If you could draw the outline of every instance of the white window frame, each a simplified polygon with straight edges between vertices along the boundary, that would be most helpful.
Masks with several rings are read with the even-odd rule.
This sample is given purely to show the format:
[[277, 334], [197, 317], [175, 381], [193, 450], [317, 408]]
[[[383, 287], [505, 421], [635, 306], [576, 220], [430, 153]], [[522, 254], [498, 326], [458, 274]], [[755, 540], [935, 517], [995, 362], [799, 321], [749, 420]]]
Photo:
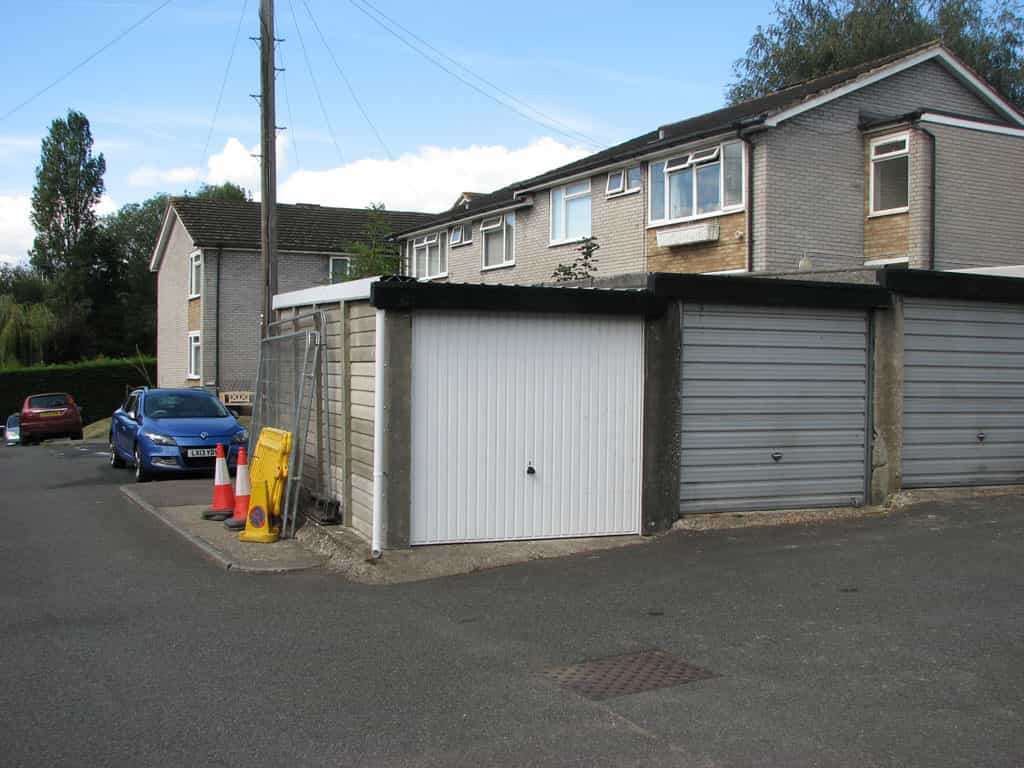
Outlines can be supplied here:
[[[869, 210], [869, 217], [879, 217], [909, 212], [910, 186], [909, 158], [910, 152], [910, 131], [900, 133], [877, 136], [871, 139], [869, 143], [869, 192], [868, 196]], [[877, 163], [905, 156], [908, 157], [907, 192], [907, 205], [890, 209], [875, 210], [875, 180]], [[895, 142], [903, 140], [905, 149], [888, 153], [876, 158], [874, 149], [877, 145]]]
[[[410, 272], [417, 278], [424, 281], [448, 277], [448, 239], [447, 230], [435, 231], [410, 240]], [[440, 259], [443, 266], [442, 270], [435, 274], [430, 273], [429, 247], [434, 245], [438, 246]], [[418, 274], [416, 252], [419, 248], [425, 248], [426, 252], [424, 262], [425, 274]]]
[[[748, 196], [747, 171], [748, 158], [746, 144], [738, 140], [725, 140], [716, 145], [683, 152], [668, 153], [659, 157], [653, 158], [648, 162], [648, 189], [654, 190], [653, 180], [655, 164], [665, 161], [663, 172], [663, 204], [666, 218], [654, 219], [652, 214], [653, 206], [653, 196], [649, 195], [647, 209], [647, 229], [678, 223], [695, 221], [727, 215], [745, 210]], [[719, 184], [720, 206], [717, 210], [674, 218], [667, 218], [670, 207], [670, 174], [688, 169], [693, 169], [692, 190], [695, 211], [697, 202], [697, 168], [710, 162], [719, 162]], [[741, 157], [741, 190], [740, 203], [725, 206], [725, 147], [731, 144], [740, 144], [742, 148]], [[678, 160], [669, 171], [669, 160]]]
[[[612, 170], [608, 173], [606, 185], [606, 196], [610, 198], [639, 193], [642, 188], [642, 167], [639, 165], [632, 165]], [[640, 180], [635, 187], [629, 187], [629, 172], [635, 170], [640, 170]], [[616, 174], [620, 175], [621, 181], [621, 185], [614, 190], [611, 185], [611, 178]]]
[[189, 299], [199, 298], [201, 294], [202, 266], [202, 250], [196, 250], [189, 255], [188, 295]]
[[[482, 243], [481, 254], [481, 272], [511, 267], [515, 265], [515, 234], [513, 229], [511, 249], [507, 248], [508, 227], [507, 216], [513, 216], [512, 226], [515, 227], [515, 214], [510, 212], [492, 217], [482, 218], [479, 229]], [[501, 249], [503, 261], [495, 264], [487, 265], [487, 238], [485, 233], [500, 228], [502, 235], [502, 244]], [[507, 257], [511, 251], [511, 259]]]
[[345, 266], [343, 277], [349, 277], [351, 266], [351, 256], [331, 256], [329, 260], [329, 280], [330, 284], [334, 284], [337, 282], [342, 282], [335, 279], [335, 262], [344, 262]]
[[[449, 231], [448, 238], [448, 243], [450, 248], [455, 248], [471, 244], [473, 242], [470, 234], [470, 239], [466, 239], [466, 231], [467, 225], [464, 223], [452, 226]], [[459, 233], [459, 241], [455, 242], [454, 237], [457, 230]]]
[[[202, 357], [201, 332], [197, 331], [192, 331], [188, 333], [187, 354], [187, 379], [192, 380], [197, 380], [201, 379]], [[196, 364], [194, 368], [193, 363]]]
[[[593, 235], [593, 213], [592, 182], [589, 177], [555, 187], [549, 190], [549, 246], [578, 243]], [[567, 212], [569, 201], [583, 198], [584, 197], [591, 198], [591, 210], [590, 233], [584, 236], [575, 238], [567, 238], [566, 234], [568, 225]], [[557, 190], [562, 190], [561, 210], [562, 216], [562, 225], [561, 238], [552, 237], [554, 218], [554, 195]], [[586, 181], [586, 190], [576, 192], [571, 195], [567, 192], [570, 186], [574, 186]]]

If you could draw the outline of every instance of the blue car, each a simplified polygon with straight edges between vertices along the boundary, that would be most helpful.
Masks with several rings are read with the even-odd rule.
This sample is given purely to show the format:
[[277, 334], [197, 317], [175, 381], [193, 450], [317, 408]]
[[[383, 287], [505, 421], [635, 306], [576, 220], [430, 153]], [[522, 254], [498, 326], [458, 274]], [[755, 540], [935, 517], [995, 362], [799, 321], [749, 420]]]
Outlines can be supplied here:
[[109, 440], [110, 462], [113, 467], [134, 466], [136, 482], [145, 482], [156, 475], [181, 475], [200, 472], [209, 473], [214, 469], [216, 444], [224, 444], [227, 448], [227, 462], [232, 471], [236, 465], [238, 448], [248, 444], [248, 432], [237, 420], [235, 414], [226, 408], [214, 394], [194, 389], [142, 389], [134, 390], [112, 416]]

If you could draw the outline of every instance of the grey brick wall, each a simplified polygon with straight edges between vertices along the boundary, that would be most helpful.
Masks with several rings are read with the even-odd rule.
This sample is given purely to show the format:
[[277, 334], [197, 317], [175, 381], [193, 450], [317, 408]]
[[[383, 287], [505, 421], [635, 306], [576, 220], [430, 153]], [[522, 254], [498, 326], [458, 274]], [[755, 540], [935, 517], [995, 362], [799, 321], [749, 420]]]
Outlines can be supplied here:
[[181, 387], [191, 384], [187, 380], [187, 345], [189, 256], [194, 249], [193, 242], [185, 229], [175, 217], [157, 279], [157, 301], [158, 305], [157, 328], [157, 385], [163, 387]]
[[815, 269], [842, 269], [856, 266], [863, 259], [864, 139], [857, 125], [862, 113], [873, 116], [897, 116], [920, 109], [942, 110], [987, 119], [998, 117], [989, 106], [935, 62], [926, 62], [803, 114], [755, 137], [755, 226], [754, 261], [756, 270], [795, 270], [804, 254], [810, 255]]
[[1024, 170], [1024, 138], [1001, 135], [929, 123], [928, 127], [936, 137], [937, 193], [937, 215], [935, 269], [952, 269], [1024, 264], [1024, 200], [1021, 196], [1021, 175]]
[[[259, 255], [254, 251], [226, 250], [219, 254], [215, 249], [205, 249], [204, 253], [203, 326], [203, 385], [211, 389], [228, 390], [251, 390], [255, 382], [257, 349], [259, 336], [260, 292]], [[279, 292], [286, 292], [327, 283], [330, 257], [318, 254], [286, 253], [280, 254], [278, 276]], [[219, 328], [218, 319], [217, 264], [220, 259]]]
[[[449, 281], [456, 282], [531, 284], [550, 281], [552, 273], [560, 263], [570, 263], [577, 257], [576, 244], [549, 246], [550, 210], [550, 195], [548, 189], [533, 194], [534, 206], [516, 211], [516, 254], [514, 267], [482, 271], [482, 239], [479, 219], [473, 221], [473, 243], [449, 248], [448, 267]], [[644, 270], [643, 248], [645, 230], [644, 192], [608, 198], [605, 192], [607, 180], [606, 173], [591, 178], [592, 233], [599, 241], [597, 276], [608, 276]]]

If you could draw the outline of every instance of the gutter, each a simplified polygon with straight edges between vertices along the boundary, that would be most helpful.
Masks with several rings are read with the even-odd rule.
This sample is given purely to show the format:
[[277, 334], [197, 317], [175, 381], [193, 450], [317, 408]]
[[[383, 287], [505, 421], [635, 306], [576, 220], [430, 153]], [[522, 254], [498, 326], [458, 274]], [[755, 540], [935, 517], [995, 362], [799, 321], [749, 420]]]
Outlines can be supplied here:
[[387, 353], [386, 334], [386, 310], [376, 309], [374, 374], [375, 378], [374, 394], [373, 483], [371, 551], [371, 558], [377, 560], [383, 555], [384, 515], [387, 509], [385, 484], [387, 477], [387, 458], [385, 454], [385, 425], [387, 390], [386, 381], [387, 367], [385, 363]]
[[745, 232], [746, 242], [746, 271], [751, 274], [754, 270], [753, 218], [754, 214], [754, 192], [753, 185], [754, 175], [753, 170], [755, 145], [742, 133], [742, 126], [737, 126], [737, 137], [744, 143], [746, 151], [746, 162], [745, 166], [746, 174], [745, 184], [746, 200]]
[[531, 206], [533, 202], [532, 198], [524, 198], [523, 200], [505, 205], [498, 208], [477, 211], [460, 218], [440, 221], [430, 226], [413, 230], [392, 234], [387, 238], [387, 242], [395, 242], [412, 237], [445, 229], [461, 223], [471, 222], [478, 219]]

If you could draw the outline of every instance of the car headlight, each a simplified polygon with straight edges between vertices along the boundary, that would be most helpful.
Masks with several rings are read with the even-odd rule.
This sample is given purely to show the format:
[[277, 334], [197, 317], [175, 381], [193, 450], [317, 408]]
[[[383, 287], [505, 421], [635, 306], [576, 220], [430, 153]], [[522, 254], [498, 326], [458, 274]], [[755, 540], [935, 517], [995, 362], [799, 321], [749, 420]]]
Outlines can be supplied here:
[[242, 444], [247, 442], [249, 438], [249, 434], [246, 429], [242, 429], [234, 434], [232, 437], [232, 442], [235, 444]]
[[145, 432], [143, 435], [156, 445], [165, 446], [176, 446], [177, 444], [174, 438], [169, 436], [163, 435], [156, 433]]

